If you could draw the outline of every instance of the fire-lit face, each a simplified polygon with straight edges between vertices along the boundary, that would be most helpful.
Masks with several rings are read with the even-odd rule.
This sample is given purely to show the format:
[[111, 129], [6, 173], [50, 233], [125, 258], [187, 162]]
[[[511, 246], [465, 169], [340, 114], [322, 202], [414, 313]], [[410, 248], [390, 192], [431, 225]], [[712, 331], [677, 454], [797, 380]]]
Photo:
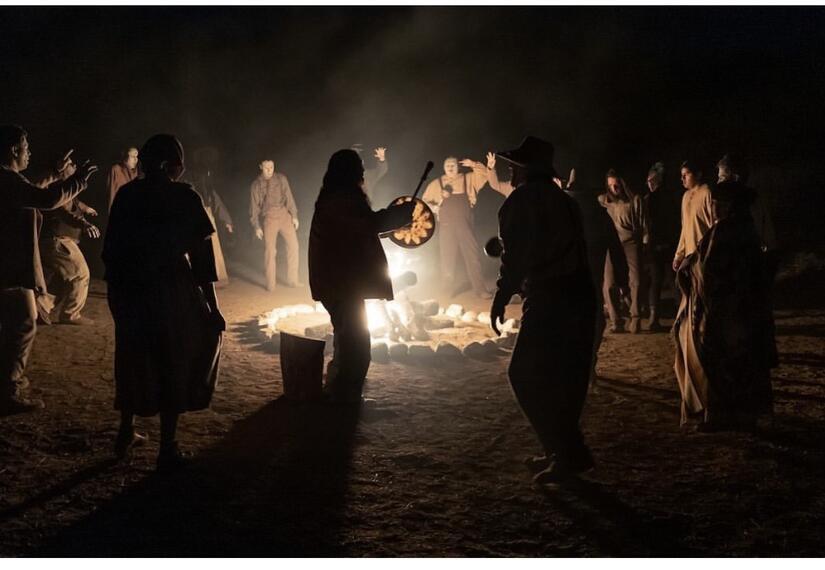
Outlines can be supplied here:
[[125, 165], [128, 169], [133, 170], [137, 167], [138, 161], [138, 149], [134, 148], [130, 148], [127, 153], [125, 161]]
[[458, 162], [456, 158], [450, 158], [445, 159], [443, 167], [445, 174], [448, 178], [452, 178], [458, 175]]
[[30, 161], [31, 155], [29, 148], [29, 144], [27, 140], [27, 137], [23, 137], [17, 147], [17, 154], [15, 158], [17, 165], [18, 171], [24, 171], [28, 166]]
[[652, 192], [656, 192], [661, 186], [661, 179], [658, 175], [654, 173], [650, 173], [647, 178], [647, 185], [651, 193]]
[[618, 178], [610, 176], [606, 178], [606, 184], [608, 189], [613, 196], [621, 196], [622, 192], [621, 186]]
[[690, 189], [696, 187], [698, 184], [698, 177], [691, 171], [687, 168], [682, 167], [681, 172], [681, 180], [682, 184], [685, 189]]
[[274, 162], [270, 160], [266, 160], [261, 162], [259, 166], [262, 174], [265, 179], [270, 179], [274, 176], [275, 167]]

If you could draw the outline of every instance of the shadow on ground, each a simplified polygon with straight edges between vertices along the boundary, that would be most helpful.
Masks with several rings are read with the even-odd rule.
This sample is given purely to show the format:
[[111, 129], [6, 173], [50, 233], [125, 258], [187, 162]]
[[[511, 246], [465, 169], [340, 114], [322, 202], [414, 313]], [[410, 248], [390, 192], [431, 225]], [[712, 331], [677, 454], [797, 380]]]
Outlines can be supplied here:
[[47, 543], [27, 555], [32, 556], [126, 556], [143, 557], [168, 556], [346, 556], [340, 545], [341, 517], [346, 500], [351, 459], [359, 413], [358, 408], [340, 408], [319, 404], [294, 404], [280, 398], [237, 423], [224, 441], [203, 454], [185, 471], [166, 478], [153, 475], [131, 488], [83, 521], [63, 531]]

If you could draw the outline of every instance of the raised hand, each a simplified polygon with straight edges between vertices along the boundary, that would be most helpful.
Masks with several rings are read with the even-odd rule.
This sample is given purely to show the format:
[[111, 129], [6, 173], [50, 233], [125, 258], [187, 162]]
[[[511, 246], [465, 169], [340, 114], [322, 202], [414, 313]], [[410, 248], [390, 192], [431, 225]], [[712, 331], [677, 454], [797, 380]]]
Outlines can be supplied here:
[[375, 149], [374, 150], [374, 155], [379, 161], [384, 162], [386, 158], [385, 153], [386, 155], [386, 148], [384, 147], [379, 147]]
[[261, 228], [256, 228], [255, 233], [257, 239], [262, 240], [264, 236], [263, 231]]
[[95, 165], [91, 164], [89, 160], [84, 162], [84, 163], [77, 167], [77, 173], [80, 178], [87, 182], [93, 173], [94, 174], [99, 168]]
[[487, 169], [491, 169], [495, 168], [496, 160], [495, 154], [492, 152], [487, 152], [486, 156], [487, 164]]

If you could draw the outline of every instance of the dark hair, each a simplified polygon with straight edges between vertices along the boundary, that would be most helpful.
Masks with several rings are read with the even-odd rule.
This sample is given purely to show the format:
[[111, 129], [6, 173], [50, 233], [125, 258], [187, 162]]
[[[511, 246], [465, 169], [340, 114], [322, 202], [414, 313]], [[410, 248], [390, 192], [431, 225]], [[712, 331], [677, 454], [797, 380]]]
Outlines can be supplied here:
[[2, 125], [0, 128], [0, 152], [5, 153], [15, 146], [20, 144], [23, 138], [27, 137], [28, 133], [21, 127], [16, 125]]
[[326, 173], [324, 175], [321, 193], [356, 191], [363, 193], [364, 168], [359, 154], [355, 151], [351, 149], [341, 149], [333, 154], [329, 161]]
[[[628, 201], [632, 198], [632, 194], [625, 180], [620, 176], [616, 170], [611, 168], [607, 172], [605, 175], [605, 189], [609, 200], [613, 200], [617, 198], [621, 200]], [[607, 185], [607, 178], [613, 177], [618, 180], [621, 193], [618, 197], [614, 196]]]
[[148, 174], [159, 171], [162, 169], [164, 163], [171, 162], [183, 164], [184, 158], [184, 151], [181, 143], [174, 135], [168, 134], [157, 134], [148, 139], [139, 152], [139, 156], [143, 171]]
[[702, 171], [694, 161], [686, 160], [681, 164], [680, 169], [686, 169], [692, 173], [696, 176], [701, 179], [703, 175]]

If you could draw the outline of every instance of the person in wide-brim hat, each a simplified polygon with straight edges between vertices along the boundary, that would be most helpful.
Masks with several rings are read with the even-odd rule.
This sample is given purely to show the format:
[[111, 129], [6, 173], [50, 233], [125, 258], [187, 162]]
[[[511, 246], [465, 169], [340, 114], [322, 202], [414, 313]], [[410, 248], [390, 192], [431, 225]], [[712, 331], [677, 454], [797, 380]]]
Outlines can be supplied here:
[[513, 189], [499, 211], [499, 233], [503, 248], [497, 291], [490, 312], [493, 330], [498, 334], [497, 324], [504, 321], [506, 305], [514, 294], [524, 297], [521, 326], [508, 371], [510, 383], [519, 405], [535, 431], [545, 455], [527, 461], [528, 467], [538, 472], [533, 480], [540, 484], [558, 484], [592, 468], [594, 461], [580, 431], [579, 420], [587, 392], [594, 341], [596, 305], [580, 213], [574, 200], [559, 188], [553, 161], [553, 144], [536, 137], [527, 137], [518, 148], [495, 154], [511, 164]]
[[504, 160], [514, 165], [524, 168], [545, 173], [555, 178], [557, 174], [553, 165], [554, 151], [553, 145], [549, 142], [534, 136], [527, 136], [522, 142], [520, 146], [511, 150], [497, 151], [495, 154]]

